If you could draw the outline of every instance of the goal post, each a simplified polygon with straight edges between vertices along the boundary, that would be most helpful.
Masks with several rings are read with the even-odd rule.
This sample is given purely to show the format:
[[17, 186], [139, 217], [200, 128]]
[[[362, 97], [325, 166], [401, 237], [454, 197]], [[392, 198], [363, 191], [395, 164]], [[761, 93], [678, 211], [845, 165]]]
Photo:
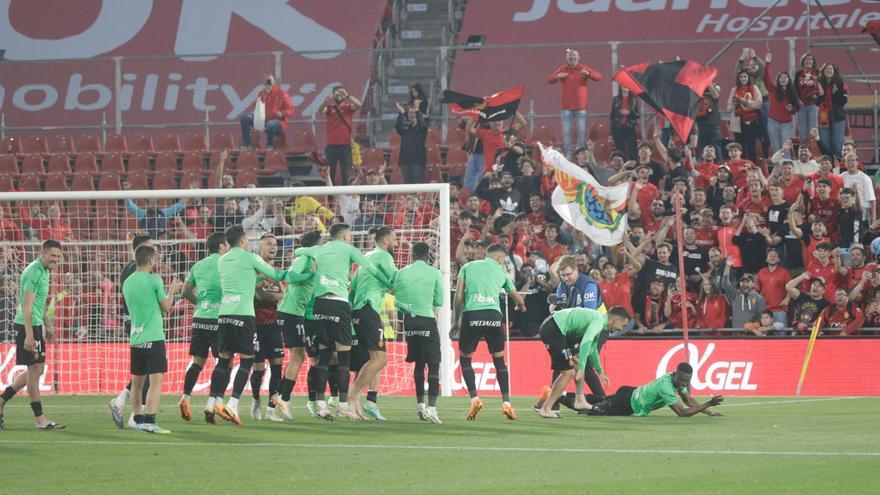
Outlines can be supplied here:
[[[326, 231], [337, 216], [352, 225], [353, 244], [366, 253], [373, 248], [368, 227], [390, 225], [398, 233], [398, 244], [393, 255], [399, 269], [409, 264], [411, 243], [426, 242], [430, 247], [433, 265], [441, 271], [444, 297], [437, 320], [442, 348], [441, 379], [443, 396], [451, 396], [455, 355], [449, 336], [451, 322], [450, 225], [449, 184], [436, 184], [263, 188], [34, 192], [0, 193], [3, 218], [18, 226], [26, 239], [2, 243], [2, 313], [0, 317], [0, 385], [5, 385], [19, 372], [14, 365], [12, 322], [18, 297], [18, 277], [22, 269], [35, 258], [42, 240], [61, 234], [64, 260], [52, 276], [47, 306], [51, 301], [57, 342], [48, 346], [47, 367], [40, 387], [47, 392], [67, 394], [114, 393], [128, 381], [128, 338], [122, 333], [118, 281], [120, 270], [131, 258], [131, 236], [136, 232], [163, 232], [158, 239], [162, 259], [157, 270], [167, 285], [171, 279], [183, 280], [194, 263], [205, 256], [204, 239], [209, 232], [223, 229], [214, 225], [215, 219], [244, 218], [252, 252], [257, 250], [262, 231], [273, 232], [279, 243], [275, 265], [288, 267], [300, 236], [311, 230]], [[169, 364], [164, 393], [179, 393], [185, 370], [189, 363], [188, 346], [193, 306], [181, 299], [164, 318]], [[389, 364], [383, 372], [380, 394], [399, 394], [412, 390], [412, 365], [405, 362], [405, 347], [400, 320], [387, 297], [383, 312], [388, 340]], [[205, 392], [214, 360], [210, 360], [194, 391]], [[305, 365], [294, 393], [305, 393]], [[161, 226], [159, 209], [170, 214]], [[368, 215], [372, 220], [368, 225], [357, 219]], [[226, 212], [234, 198], [236, 211]], [[183, 199], [187, 207], [177, 212]]]

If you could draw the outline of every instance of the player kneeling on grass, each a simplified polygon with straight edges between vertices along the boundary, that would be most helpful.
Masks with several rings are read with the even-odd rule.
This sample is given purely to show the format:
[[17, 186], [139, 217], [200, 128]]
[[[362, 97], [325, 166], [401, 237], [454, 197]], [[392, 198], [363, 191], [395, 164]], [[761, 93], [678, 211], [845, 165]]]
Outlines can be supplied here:
[[[152, 271], [156, 261], [156, 248], [148, 245], [140, 245], [135, 252], [137, 271], [126, 279], [122, 290], [131, 318], [130, 347], [131, 345], [132, 406], [137, 430], [150, 433], [167, 434], [171, 431], [161, 428], [156, 422], [156, 416], [160, 400], [163, 380], [163, 375], [167, 370], [167, 363], [162, 315], [171, 309], [176, 295], [182, 288], [181, 281], [174, 280], [166, 296], [162, 279]], [[141, 402], [141, 394], [147, 375], [151, 382], [144, 411]]]
[[[557, 418], [561, 417], [557, 412], [552, 410], [553, 405], [567, 387], [573, 378], [582, 382], [588, 362], [599, 374], [603, 382], [608, 386], [608, 379], [601, 366], [598, 356], [598, 341], [600, 333], [607, 328], [609, 332], [619, 331], [629, 323], [631, 316], [625, 309], [619, 306], [614, 306], [605, 314], [595, 310], [577, 307], [557, 311], [543, 322], [540, 328], [540, 335], [551, 358], [551, 368], [560, 374], [552, 385], [549, 395], [537, 412], [544, 418]], [[575, 397], [574, 409], [588, 409], [589, 405], [581, 393]], [[577, 366], [577, 372], [573, 369]]]
[[691, 397], [689, 387], [694, 368], [688, 363], [682, 362], [677, 365], [675, 372], [666, 374], [647, 384], [640, 387], [622, 386], [613, 394], [592, 405], [587, 414], [605, 416], [646, 416], [653, 411], [668, 405], [679, 417], [690, 417], [700, 412], [710, 416], [720, 416], [722, 414], [707, 410], [709, 408], [721, 404], [725, 398], [720, 395], [714, 395], [706, 402], [701, 404]]

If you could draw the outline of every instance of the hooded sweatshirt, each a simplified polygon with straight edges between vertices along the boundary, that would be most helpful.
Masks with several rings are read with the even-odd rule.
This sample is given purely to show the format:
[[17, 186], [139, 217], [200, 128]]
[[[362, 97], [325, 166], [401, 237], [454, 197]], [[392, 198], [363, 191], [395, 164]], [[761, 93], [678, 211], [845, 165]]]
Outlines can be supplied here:
[[765, 302], [762, 296], [753, 289], [747, 292], [733, 286], [729, 276], [723, 278], [722, 286], [726, 296], [730, 304], [732, 319], [732, 328], [743, 328], [745, 323], [755, 322], [759, 321], [760, 313], [764, 311], [765, 307]]

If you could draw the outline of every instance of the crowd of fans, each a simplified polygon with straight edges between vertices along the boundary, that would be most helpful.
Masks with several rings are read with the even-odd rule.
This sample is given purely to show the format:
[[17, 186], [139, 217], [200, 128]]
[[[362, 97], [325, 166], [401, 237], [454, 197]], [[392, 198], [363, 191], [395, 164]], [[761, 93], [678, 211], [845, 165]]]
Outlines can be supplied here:
[[[565, 63], [547, 78], [562, 89], [563, 149], [572, 162], [590, 172], [603, 185], [632, 182], [627, 209], [629, 225], [623, 244], [610, 248], [597, 245], [558, 216], [549, 201], [557, 182], [552, 170], [542, 165], [536, 149], [520, 137], [525, 121], [520, 114], [508, 124], [462, 122], [468, 138], [463, 145], [469, 156], [465, 175], [447, 177], [452, 189], [452, 276], [466, 262], [484, 257], [487, 246], [500, 243], [507, 251], [507, 270], [526, 297], [527, 313], [510, 312], [512, 335], [535, 336], [540, 322], [549, 314], [548, 295], [563, 296], [558, 305], [622, 306], [636, 316], [623, 335], [667, 334], [684, 325], [682, 307], [690, 328], [715, 335], [762, 335], [807, 334], [820, 316], [827, 333], [856, 334], [863, 327], [880, 327], [880, 267], [871, 261], [880, 254], [880, 224], [876, 219], [874, 183], [863, 171], [852, 142], [844, 141], [846, 88], [834, 64], [818, 65], [812, 55], [805, 55], [795, 76], [782, 72], [772, 78], [770, 53], [762, 59], [745, 49], [738, 65], [726, 106], [735, 141], [723, 139], [722, 88], [714, 83], [702, 97], [692, 135], [684, 142], [673, 136], [667, 124], [655, 117], [649, 139], [639, 141], [640, 106], [633, 95], [622, 89], [612, 103], [610, 126], [616, 149], [606, 161], [598, 158], [587, 136], [588, 85], [603, 82], [602, 74], [580, 62], [578, 51], [566, 50]], [[268, 233], [286, 237], [344, 221], [360, 231], [383, 225], [414, 229], [435, 229], [438, 205], [424, 196], [351, 195], [334, 197], [181, 199], [175, 202], [127, 201], [106, 214], [120, 217], [119, 232], [144, 231], [166, 244], [161, 269], [168, 276], [185, 273], [201, 255], [201, 241], [212, 231], [241, 223], [253, 239]], [[65, 247], [65, 269], [57, 276], [59, 326], [70, 334], [88, 332], [87, 326], [118, 330], [113, 302], [119, 293], [114, 279], [131, 254], [118, 242], [106, 248]], [[338, 86], [321, 106], [329, 136], [323, 179], [330, 185], [338, 167], [346, 184], [385, 184], [391, 167], [358, 167], [353, 157], [351, 118], [361, 103]], [[60, 203], [10, 205], [0, 208], [0, 241], [78, 240], [81, 228]], [[406, 182], [422, 182], [426, 165], [425, 140], [430, 121], [427, 97], [418, 84], [398, 107], [399, 168]], [[0, 246], [4, 321], [11, 321], [18, 275], [25, 259], [23, 247]], [[291, 109], [272, 78], [266, 77], [264, 129], [271, 136], [278, 133]], [[232, 188], [236, 182], [224, 169], [225, 153], [212, 177], [212, 187]], [[673, 203], [677, 196], [682, 202], [683, 240], [676, 243]], [[684, 259], [685, 291], [679, 287], [678, 251]], [[243, 136], [254, 124], [254, 114], [242, 115]]]

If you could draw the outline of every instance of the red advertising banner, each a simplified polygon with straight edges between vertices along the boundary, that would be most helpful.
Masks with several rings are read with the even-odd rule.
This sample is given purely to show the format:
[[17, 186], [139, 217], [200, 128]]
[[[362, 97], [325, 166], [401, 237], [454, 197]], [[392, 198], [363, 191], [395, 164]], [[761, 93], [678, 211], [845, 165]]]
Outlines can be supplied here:
[[[691, 388], [698, 394], [782, 396], [794, 395], [803, 357], [808, 343], [806, 339], [693, 340], [690, 344], [691, 363], [695, 370]], [[102, 394], [118, 392], [128, 381], [129, 350], [126, 344], [49, 344], [48, 349], [47, 370], [40, 383], [43, 393], [77, 394]], [[821, 339], [817, 341], [802, 394], [814, 396], [880, 396], [880, 371], [877, 366], [880, 353], [880, 339]], [[612, 382], [611, 391], [622, 385], [642, 385], [671, 370], [684, 358], [684, 345], [679, 340], [609, 340], [602, 352], [603, 365]], [[540, 341], [515, 341], [510, 344], [509, 361], [512, 394], [521, 396], [537, 394], [550, 380], [549, 357]], [[405, 343], [389, 343], [390, 366], [386, 369], [380, 391], [384, 394], [412, 394], [412, 365], [403, 362]], [[187, 344], [167, 343], [169, 371], [166, 375], [164, 393], [180, 393], [185, 369], [189, 363]], [[497, 373], [489, 355], [482, 345], [472, 359], [480, 395], [498, 395]], [[0, 347], [0, 389], [8, 384], [25, 368], [15, 365], [15, 348], [3, 343]], [[207, 393], [213, 363], [208, 363], [195, 388], [195, 393]], [[454, 395], [467, 395], [456, 360], [453, 387]], [[305, 393], [305, 377], [303, 372], [297, 381], [296, 394]]]

